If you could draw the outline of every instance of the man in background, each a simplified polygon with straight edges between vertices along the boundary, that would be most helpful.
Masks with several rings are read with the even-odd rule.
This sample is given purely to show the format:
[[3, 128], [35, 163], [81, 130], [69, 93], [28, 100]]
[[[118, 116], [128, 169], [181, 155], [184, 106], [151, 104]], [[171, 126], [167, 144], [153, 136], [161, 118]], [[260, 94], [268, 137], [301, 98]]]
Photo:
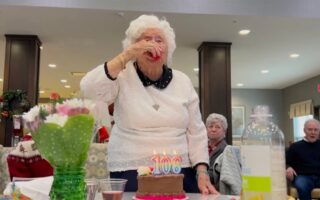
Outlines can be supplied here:
[[286, 155], [286, 164], [287, 166], [286, 175], [289, 180], [292, 181], [293, 186], [297, 189], [300, 200], [311, 200], [311, 191], [315, 188], [320, 187], [320, 142], [319, 138], [320, 132], [320, 124], [318, 120], [314, 119], [310, 119], [305, 122], [304, 127], [305, 137], [300, 141], [293, 143], [289, 148]]

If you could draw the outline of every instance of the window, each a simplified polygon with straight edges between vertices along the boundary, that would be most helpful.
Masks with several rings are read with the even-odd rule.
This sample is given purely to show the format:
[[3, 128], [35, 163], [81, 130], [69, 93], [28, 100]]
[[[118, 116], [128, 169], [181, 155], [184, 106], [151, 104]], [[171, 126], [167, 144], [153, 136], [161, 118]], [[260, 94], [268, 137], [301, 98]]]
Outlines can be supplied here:
[[293, 120], [294, 139], [294, 143], [295, 142], [302, 139], [304, 136], [305, 135], [303, 130], [305, 121], [309, 119], [312, 119], [313, 117], [313, 115], [305, 115], [307, 116], [294, 117]]

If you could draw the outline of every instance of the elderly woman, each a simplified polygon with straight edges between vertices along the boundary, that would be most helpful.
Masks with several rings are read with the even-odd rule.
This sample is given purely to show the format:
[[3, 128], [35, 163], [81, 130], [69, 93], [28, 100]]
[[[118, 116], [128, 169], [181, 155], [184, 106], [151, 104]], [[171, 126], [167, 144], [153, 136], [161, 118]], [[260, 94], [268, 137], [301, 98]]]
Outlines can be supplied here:
[[224, 150], [227, 145], [226, 140], [225, 142], [225, 137], [228, 126], [226, 118], [222, 115], [214, 113], [213, 113], [208, 116], [206, 121], [207, 133], [209, 139], [208, 143], [209, 157], [210, 157], [209, 172], [210, 178], [212, 183], [217, 186], [218, 184], [219, 178], [218, 176], [213, 169], [215, 161], [220, 154], [223, 153]]
[[114, 124], [108, 146], [108, 165], [111, 177], [129, 179], [125, 191], [137, 191], [137, 167], [142, 166], [152, 166], [151, 158], [154, 152], [170, 154], [175, 151], [182, 156], [182, 172], [185, 176], [184, 181], [184, 188], [186, 192], [195, 192], [199, 190], [203, 193], [218, 193], [211, 184], [207, 171], [209, 160], [207, 150], [207, 139], [205, 126], [202, 121], [198, 103], [198, 97], [189, 78], [181, 72], [170, 68], [171, 59], [176, 46], [175, 41], [175, 33], [167, 21], [152, 15], [142, 15], [131, 22], [123, 42], [123, 51], [115, 57], [89, 72], [81, 81], [81, 88], [85, 97], [89, 97], [99, 101], [103, 101], [109, 104], [114, 103]]

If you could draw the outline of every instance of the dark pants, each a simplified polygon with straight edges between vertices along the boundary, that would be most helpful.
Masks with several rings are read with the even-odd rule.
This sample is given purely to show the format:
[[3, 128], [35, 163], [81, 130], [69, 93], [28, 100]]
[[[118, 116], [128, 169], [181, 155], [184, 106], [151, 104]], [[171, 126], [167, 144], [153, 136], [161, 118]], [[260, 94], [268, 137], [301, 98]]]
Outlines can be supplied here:
[[300, 200], [311, 200], [311, 191], [315, 188], [320, 187], [320, 176], [310, 175], [299, 175], [297, 176], [296, 176], [293, 182], [294, 187], [296, 187], [299, 197]]
[[[128, 181], [126, 185], [125, 191], [130, 192], [136, 192], [137, 190], [137, 170], [127, 170], [129, 171], [117, 172], [110, 172], [110, 177], [113, 178], [120, 178], [127, 179]], [[184, 187], [185, 192], [190, 193], [197, 193], [199, 192], [197, 182], [195, 177], [196, 173], [194, 169], [190, 168], [182, 168], [181, 174], [182, 172], [184, 175], [183, 185]]]

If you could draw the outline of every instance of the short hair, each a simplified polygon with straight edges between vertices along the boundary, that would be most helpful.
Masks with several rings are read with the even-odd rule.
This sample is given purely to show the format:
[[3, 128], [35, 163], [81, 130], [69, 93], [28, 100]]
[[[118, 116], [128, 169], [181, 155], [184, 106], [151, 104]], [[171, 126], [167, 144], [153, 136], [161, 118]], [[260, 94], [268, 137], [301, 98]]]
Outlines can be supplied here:
[[225, 129], [223, 130], [227, 130], [228, 126], [227, 120], [226, 119], [223, 115], [215, 113], [213, 113], [209, 115], [206, 120], [206, 125], [207, 127], [211, 125], [214, 122], [219, 122], [221, 123], [223, 128]]
[[316, 119], [313, 118], [311, 119], [306, 120], [304, 124], [304, 128], [307, 128], [305, 127], [309, 124], [307, 123], [316, 122], [318, 126], [319, 129], [320, 127], [320, 122]]
[[151, 28], [156, 28], [162, 30], [165, 36], [165, 37], [168, 47], [167, 63], [168, 65], [172, 63], [172, 56], [175, 49], [176, 48], [175, 35], [173, 28], [170, 26], [169, 22], [164, 19], [159, 19], [157, 16], [153, 15], [142, 15], [135, 19], [136, 20], [131, 21], [129, 26], [125, 33], [125, 38], [122, 42], [124, 50], [125, 49], [130, 45], [136, 42], [138, 38], [142, 35], [145, 30]]

